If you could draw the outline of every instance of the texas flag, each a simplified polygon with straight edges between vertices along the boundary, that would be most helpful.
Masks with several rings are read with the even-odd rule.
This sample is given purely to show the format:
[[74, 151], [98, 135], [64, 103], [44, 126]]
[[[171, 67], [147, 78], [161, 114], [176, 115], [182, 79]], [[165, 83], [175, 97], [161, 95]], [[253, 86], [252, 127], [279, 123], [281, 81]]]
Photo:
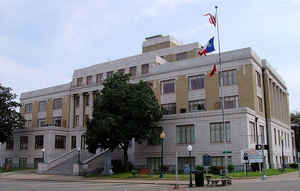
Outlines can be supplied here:
[[205, 47], [201, 47], [201, 50], [198, 51], [198, 53], [200, 56], [205, 55], [206, 57], [206, 54], [211, 52], [215, 51], [214, 42], [214, 37], [212, 37], [208, 42], [206, 46]]

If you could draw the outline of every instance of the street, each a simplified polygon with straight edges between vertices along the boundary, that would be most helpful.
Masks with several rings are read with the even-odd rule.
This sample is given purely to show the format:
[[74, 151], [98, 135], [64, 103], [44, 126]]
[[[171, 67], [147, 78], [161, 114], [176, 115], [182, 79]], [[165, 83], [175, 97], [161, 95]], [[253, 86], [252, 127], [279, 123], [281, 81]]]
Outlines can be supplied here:
[[[0, 179], [0, 190], [3, 191], [61, 191], [81, 191], [85, 190], [92, 191], [155, 191], [162, 190], [160, 191], [174, 190], [172, 185], [160, 185], [150, 184], [110, 183], [88, 182], [72, 182], [68, 181], [64, 182], [60, 181], [36, 181], [20, 180], [16, 180]], [[231, 186], [223, 187], [210, 187], [194, 188], [190, 189], [186, 186], [181, 186], [179, 190], [202, 190], [217, 191], [221, 190], [226, 191], [300, 191], [300, 180], [294, 179], [293, 180], [273, 181], [252, 181], [246, 182], [236, 183]]]

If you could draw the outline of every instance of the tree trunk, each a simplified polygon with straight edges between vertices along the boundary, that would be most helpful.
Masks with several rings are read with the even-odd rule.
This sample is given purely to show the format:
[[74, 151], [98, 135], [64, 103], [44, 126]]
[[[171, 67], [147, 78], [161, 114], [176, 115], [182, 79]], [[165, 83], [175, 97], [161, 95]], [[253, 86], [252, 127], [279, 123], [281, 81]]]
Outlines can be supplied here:
[[123, 158], [124, 162], [125, 172], [128, 172], [128, 152], [127, 154], [128, 147], [124, 147], [126, 148], [123, 148], [123, 154], [124, 154]]

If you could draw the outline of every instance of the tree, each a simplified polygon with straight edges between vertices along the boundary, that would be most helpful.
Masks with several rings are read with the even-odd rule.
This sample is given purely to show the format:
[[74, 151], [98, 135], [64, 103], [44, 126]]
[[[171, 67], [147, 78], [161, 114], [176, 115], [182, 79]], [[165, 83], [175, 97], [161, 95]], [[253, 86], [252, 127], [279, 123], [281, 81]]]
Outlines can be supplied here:
[[98, 96], [96, 96], [93, 113], [93, 118], [87, 121], [87, 133], [86, 131], [88, 150], [91, 152], [95, 152], [97, 148], [109, 149], [112, 151], [118, 148], [122, 149], [124, 154], [124, 162], [126, 170], [128, 170], [128, 156], [127, 151], [131, 140], [134, 138], [136, 142], [141, 143], [153, 136], [158, 136], [161, 131], [161, 127], [156, 124], [162, 117], [162, 113], [161, 108], [151, 88], [151, 83], [143, 81], [139, 81], [138, 83], [129, 83], [130, 76], [127, 74], [115, 73], [112, 77], [105, 80], [103, 84], [104, 87]]
[[0, 142], [6, 142], [12, 135], [13, 130], [17, 128], [22, 128], [24, 124], [24, 120], [22, 116], [19, 112], [16, 111], [17, 108], [21, 106], [21, 104], [14, 101], [16, 98], [16, 94], [13, 94], [11, 88], [2, 86], [0, 85]]
[[295, 113], [291, 113], [291, 123], [294, 124], [300, 124], [300, 113], [298, 112], [293, 112]]

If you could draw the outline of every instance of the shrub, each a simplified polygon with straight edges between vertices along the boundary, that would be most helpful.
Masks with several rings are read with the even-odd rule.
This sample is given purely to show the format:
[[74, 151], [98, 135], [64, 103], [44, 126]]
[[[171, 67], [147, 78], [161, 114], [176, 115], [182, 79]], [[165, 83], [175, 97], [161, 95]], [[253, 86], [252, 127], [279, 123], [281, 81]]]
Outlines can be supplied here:
[[198, 165], [194, 168], [199, 171], [204, 171], [204, 167], [202, 165]]
[[228, 170], [230, 173], [234, 171], [234, 165], [230, 164], [229, 166], [228, 164]]
[[209, 172], [212, 174], [214, 174], [219, 175], [221, 170], [225, 169], [224, 168], [223, 166], [212, 166], [209, 168]]
[[290, 166], [288, 167], [293, 168], [298, 168], [298, 164], [296, 163], [292, 163], [288, 165]]
[[123, 165], [121, 160], [113, 160], [111, 161], [112, 165], [112, 169], [114, 173], [118, 173], [126, 171], [125, 170], [125, 169], [124, 165]]
[[136, 170], [131, 170], [132, 175], [135, 176], [136, 176], [136, 174], [140, 173]]

